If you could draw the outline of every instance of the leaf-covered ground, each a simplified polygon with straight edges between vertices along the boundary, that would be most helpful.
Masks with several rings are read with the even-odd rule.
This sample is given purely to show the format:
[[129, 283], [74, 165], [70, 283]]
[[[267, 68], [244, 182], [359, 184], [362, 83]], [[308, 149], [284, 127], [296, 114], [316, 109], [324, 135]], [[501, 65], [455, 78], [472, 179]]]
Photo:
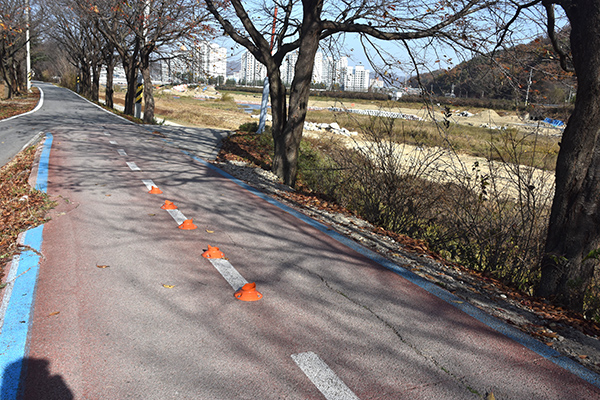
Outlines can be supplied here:
[[4, 92], [4, 86], [0, 84], [0, 120], [32, 110], [37, 104], [39, 100], [40, 94], [39, 90], [33, 86], [32, 93], [22, 95], [14, 97], [11, 99], [2, 99], [1, 97]]
[[[30, 187], [28, 182], [37, 147], [33, 146], [20, 153], [10, 162], [0, 168], [0, 277], [4, 274], [4, 267], [19, 250], [17, 244], [17, 236], [22, 232], [45, 222], [45, 213], [52, 205], [46, 194], [35, 190]], [[8, 100], [6, 99], [0, 100], [0, 120], [32, 110], [37, 105], [39, 98], [39, 92], [37, 88], [32, 88], [32, 93]], [[3, 93], [3, 88], [0, 84], [0, 93]]]
[[20, 250], [16, 244], [19, 233], [46, 222], [46, 212], [53, 204], [45, 193], [33, 189], [28, 182], [35, 153], [37, 148], [32, 146], [19, 154], [16, 158], [0, 169], [0, 269]]

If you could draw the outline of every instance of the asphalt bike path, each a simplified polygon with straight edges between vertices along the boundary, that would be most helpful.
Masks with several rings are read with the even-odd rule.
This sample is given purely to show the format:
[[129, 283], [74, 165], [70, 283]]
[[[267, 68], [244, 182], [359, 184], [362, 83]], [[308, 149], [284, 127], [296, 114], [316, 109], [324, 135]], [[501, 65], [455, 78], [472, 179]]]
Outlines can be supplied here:
[[[140, 399], [462, 399], [479, 398], [492, 390], [498, 399], [600, 399], [600, 389], [459, 310], [454, 303], [444, 301], [336, 240], [329, 235], [246, 190], [227, 177], [142, 128], [114, 119], [101, 124], [55, 125], [48, 127], [53, 139], [48, 168], [48, 193], [60, 202], [51, 221], [44, 226], [39, 273], [21, 388], [25, 398]], [[233, 292], [244, 282], [255, 282], [262, 298], [252, 302], [238, 301]], [[227, 259], [218, 261], [201, 257], [208, 245], [217, 246]], [[178, 227], [184, 219], [191, 219], [198, 228], [186, 231]], [[180, 214], [160, 209], [166, 200], [174, 202]], [[161, 189], [163, 194], [148, 194], [151, 183]]]

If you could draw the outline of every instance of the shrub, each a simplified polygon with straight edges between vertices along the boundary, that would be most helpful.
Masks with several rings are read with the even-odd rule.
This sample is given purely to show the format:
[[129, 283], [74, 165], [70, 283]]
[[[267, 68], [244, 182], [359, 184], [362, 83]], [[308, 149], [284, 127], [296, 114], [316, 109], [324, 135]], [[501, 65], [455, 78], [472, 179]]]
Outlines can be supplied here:
[[258, 129], [258, 124], [255, 122], [251, 122], [249, 123], [245, 123], [240, 125], [238, 129], [239, 131], [246, 132], [256, 132]]
[[220, 101], [225, 102], [234, 102], [235, 100], [233, 96], [229, 93], [223, 93], [221, 96]]

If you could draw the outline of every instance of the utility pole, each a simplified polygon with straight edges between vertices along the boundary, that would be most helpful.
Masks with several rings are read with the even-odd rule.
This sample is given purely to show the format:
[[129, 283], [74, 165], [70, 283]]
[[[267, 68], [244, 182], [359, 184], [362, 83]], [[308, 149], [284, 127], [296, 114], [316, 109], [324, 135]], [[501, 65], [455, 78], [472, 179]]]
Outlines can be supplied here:
[[[269, 79], [267, 75], [264, 80], [260, 114], [259, 125], [257, 130], [257, 134], [261, 134], [264, 130], [266, 121], [267, 107], [268, 100], [269, 94]], [[275, 6], [272, 28], [272, 32], [270, 44], [270, 49], [272, 53], [274, 43], [274, 38], [275, 34], [276, 22], [278, 8]]]
[[31, 81], [32, 77], [31, 66], [30, 43], [30, 1], [26, 0], [26, 10], [25, 8], [26, 16], [26, 74], [26, 81], [27, 79], [26, 87], [28, 92], [32, 91], [31, 90]]

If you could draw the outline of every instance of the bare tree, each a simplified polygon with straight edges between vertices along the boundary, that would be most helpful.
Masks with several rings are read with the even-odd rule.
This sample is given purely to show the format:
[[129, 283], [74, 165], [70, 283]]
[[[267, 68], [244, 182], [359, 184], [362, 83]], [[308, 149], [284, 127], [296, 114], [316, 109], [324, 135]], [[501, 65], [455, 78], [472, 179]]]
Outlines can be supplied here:
[[[355, 33], [382, 40], [407, 41], [429, 37], [447, 38], [453, 36], [462, 37], [470, 29], [477, 32], [480, 28], [475, 24], [471, 25], [469, 16], [497, 2], [493, 0], [489, 1], [474, 0], [451, 2], [436, 2], [416, 4], [406, 1], [379, 0], [343, 1], [326, 3], [322, 0], [308, 0], [283, 2], [275, 1], [272, 8], [263, 3], [256, 3], [238, 0], [223, 2], [205, 0], [207, 6], [227, 35], [244, 47], [260, 62], [267, 67], [273, 120], [272, 131], [275, 146], [273, 164], [273, 170], [287, 185], [294, 186], [296, 180], [298, 151], [306, 114], [314, 60], [321, 41], [332, 36], [347, 33]], [[289, 91], [289, 105], [287, 104], [286, 89], [282, 82], [279, 70], [286, 54], [298, 50], [298, 60], [295, 66], [295, 75]], [[271, 45], [268, 37], [275, 7], [281, 11], [277, 17], [276, 53], [271, 53]]]
[[56, 41], [68, 57], [72, 65], [77, 69], [80, 82], [80, 91], [84, 96], [96, 101], [98, 101], [100, 72], [103, 59], [102, 49], [105, 45], [105, 41], [98, 33], [89, 14], [76, 7], [77, 3], [71, 0], [60, 0], [47, 4], [47, 17], [45, 22], [47, 35]]
[[154, 119], [154, 107], [153, 88], [150, 75], [150, 64], [153, 56], [159, 49], [167, 49], [181, 41], [187, 40], [201, 34], [206, 30], [203, 21], [206, 15], [198, 5], [198, 2], [190, 0], [144, 0], [132, 1], [126, 4], [116, 0], [104, 0], [86, 3], [80, 2], [82, 9], [89, 10], [93, 13], [98, 29], [119, 54], [122, 60], [128, 83], [125, 112], [133, 115], [133, 104], [138, 68], [144, 79], [144, 122], [151, 123]]
[[19, 94], [23, 89], [25, 76], [22, 71], [22, 61], [24, 58], [24, 48], [27, 42], [25, 32], [27, 28], [26, 11], [26, 5], [24, 1], [12, 0], [0, 0], [0, 42], [0, 76], [4, 81], [7, 88], [8, 98]]

